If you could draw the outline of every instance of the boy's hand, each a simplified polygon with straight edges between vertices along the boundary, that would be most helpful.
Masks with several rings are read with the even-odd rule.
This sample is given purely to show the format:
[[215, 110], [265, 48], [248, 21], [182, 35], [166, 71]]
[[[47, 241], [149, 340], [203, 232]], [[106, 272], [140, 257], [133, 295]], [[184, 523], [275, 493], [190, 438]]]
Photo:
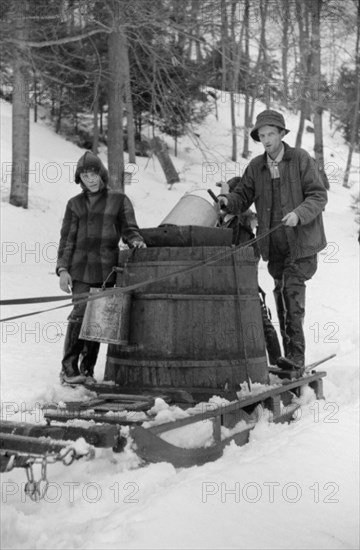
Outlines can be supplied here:
[[131, 245], [132, 248], [147, 248], [147, 247], [144, 241], [136, 240], [132, 242]]

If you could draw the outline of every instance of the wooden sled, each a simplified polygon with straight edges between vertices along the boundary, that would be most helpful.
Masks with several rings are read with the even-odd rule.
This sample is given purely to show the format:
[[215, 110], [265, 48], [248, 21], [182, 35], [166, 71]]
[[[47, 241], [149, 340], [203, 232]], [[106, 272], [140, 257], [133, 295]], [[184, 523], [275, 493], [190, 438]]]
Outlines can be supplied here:
[[[66, 422], [75, 418], [109, 424], [119, 429], [123, 426], [129, 427], [129, 436], [133, 442], [136, 453], [146, 462], [157, 462], [164, 461], [172, 463], [177, 468], [199, 465], [215, 460], [222, 455], [226, 446], [232, 442], [240, 446], [248, 443], [250, 433], [259, 419], [259, 406], [268, 416], [270, 422], [290, 422], [298, 406], [293, 397], [300, 397], [301, 387], [308, 386], [314, 390], [317, 399], [323, 399], [323, 382], [326, 372], [316, 372], [315, 367], [334, 356], [332, 355], [308, 366], [304, 375], [291, 377], [293, 373], [286, 371], [286, 377], [278, 378], [277, 382], [260, 392], [248, 394], [225, 405], [217, 406], [211, 403], [203, 403], [212, 408], [174, 421], [143, 427], [144, 420], [152, 421], [155, 417], [149, 412], [154, 402], [154, 395], [131, 395], [118, 393], [112, 387], [112, 394], [100, 392], [106, 388], [100, 388], [98, 397], [88, 402], [76, 403], [69, 402], [66, 409], [48, 409], [43, 412], [48, 422]], [[212, 422], [212, 441], [209, 446], [198, 448], [183, 448], [165, 441], [161, 435], [195, 423], [205, 421]], [[222, 428], [233, 429], [242, 420], [239, 431], [229, 437], [221, 438]], [[113, 450], [119, 453], [127, 443], [126, 438], [119, 436]], [[159, 396], [173, 402], [166, 394], [166, 387]], [[135, 412], [141, 412], [143, 416], [137, 418]], [[179, 389], [176, 397], [183, 395]], [[189, 403], [183, 404], [183, 408], [189, 407]]]
[[[319, 372], [294, 380], [285, 379], [280, 386], [254, 395], [245, 396], [237, 401], [208, 412], [201, 413], [182, 419], [146, 428], [137, 425], [130, 428], [130, 435], [133, 439], [138, 456], [147, 462], [155, 462], [164, 461], [172, 463], [176, 468], [198, 466], [221, 457], [226, 446], [232, 442], [240, 446], [246, 444], [249, 440], [250, 433], [258, 421], [258, 408], [259, 404], [268, 412], [270, 421], [275, 423], [291, 421], [298, 405], [292, 403], [294, 395], [299, 395], [302, 386], [309, 386], [314, 389], [317, 399], [323, 399], [323, 391], [322, 378], [326, 376], [326, 372]], [[161, 438], [161, 434], [198, 422], [203, 422], [207, 420], [213, 422], [213, 442], [211, 446], [202, 448], [186, 449], [173, 445]], [[232, 427], [244, 419], [246, 424], [240, 432], [221, 440], [221, 427]]]

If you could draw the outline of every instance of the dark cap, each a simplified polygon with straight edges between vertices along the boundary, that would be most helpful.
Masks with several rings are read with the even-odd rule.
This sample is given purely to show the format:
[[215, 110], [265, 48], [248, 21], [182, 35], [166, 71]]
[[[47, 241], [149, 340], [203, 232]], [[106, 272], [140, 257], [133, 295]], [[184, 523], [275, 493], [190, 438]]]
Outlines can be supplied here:
[[75, 173], [75, 183], [81, 183], [80, 174], [85, 171], [90, 171], [92, 170], [100, 174], [101, 178], [104, 182], [106, 184], [108, 180], [108, 176], [107, 171], [100, 159], [94, 154], [90, 151], [86, 151], [78, 161]]
[[285, 121], [283, 115], [277, 111], [271, 110], [265, 110], [259, 114], [256, 119], [255, 125], [250, 134], [252, 138], [256, 141], [260, 141], [258, 134], [259, 129], [264, 126], [275, 126], [284, 131], [286, 135], [290, 130], [286, 129], [285, 125]]

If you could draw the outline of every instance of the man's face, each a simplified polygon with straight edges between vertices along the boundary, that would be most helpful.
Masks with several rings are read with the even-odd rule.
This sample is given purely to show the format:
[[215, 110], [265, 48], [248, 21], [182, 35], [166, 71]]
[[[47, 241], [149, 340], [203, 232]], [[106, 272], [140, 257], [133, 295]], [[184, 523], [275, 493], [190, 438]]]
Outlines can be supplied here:
[[266, 152], [274, 159], [280, 151], [282, 138], [285, 132], [274, 126], [262, 126], [258, 131], [258, 135], [260, 140], [264, 147]]
[[94, 193], [98, 191], [100, 187], [100, 176], [97, 171], [91, 170], [88, 170], [81, 172], [80, 177], [82, 182], [87, 189], [92, 193]]

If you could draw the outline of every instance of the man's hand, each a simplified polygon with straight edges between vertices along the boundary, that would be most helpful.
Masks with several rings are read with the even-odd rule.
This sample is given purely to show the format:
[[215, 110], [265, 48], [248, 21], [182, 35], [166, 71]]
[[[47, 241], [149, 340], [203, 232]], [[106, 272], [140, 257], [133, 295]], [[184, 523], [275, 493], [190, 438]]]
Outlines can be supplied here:
[[132, 242], [131, 245], [132, 248], [147, 248], [147, 247], [144, 241], [136, 240]]
[[65, 292], [67, 293], [71, 293], [72, 289], [72, 279], [68, 271], [64, 270], [60, 272], [60, 289]]
[[226, 209], [226, 208], [228, 204], [228, 198], [224, 196], [218, 196], [218, 202], [220, 206], [221, 209]]
[[294, 212], [291, 212], [284, 216], [283, 220], [282, 218], [282, 223], [287, 226], [291, 226], [293, 227], [299, 224], [299, 219], [298, 215]]

